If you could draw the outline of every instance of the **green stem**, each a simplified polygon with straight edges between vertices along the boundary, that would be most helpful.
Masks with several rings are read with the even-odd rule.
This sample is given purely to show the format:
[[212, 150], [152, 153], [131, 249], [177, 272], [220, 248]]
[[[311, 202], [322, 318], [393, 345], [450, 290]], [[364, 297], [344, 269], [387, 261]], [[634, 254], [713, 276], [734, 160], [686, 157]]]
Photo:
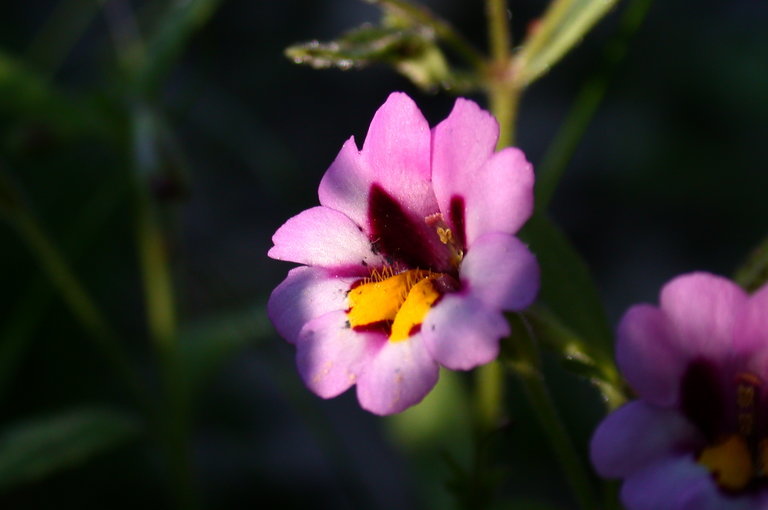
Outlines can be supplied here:
[[497, 150], [507, 147], [513, 146], [515, 142], [515, 128], [519, 102], [520, 98], [520, 92], [510, 83], [501, 82], [491, 86], [489, 92], [489, 99], [491, 111], [499, 123], [499, 138], [497, 144]]
[[178, 345], [178, 336], [173, 284], [169, 263], [167, 239], [148, 189], [146, 179], [156, 171], [155, 124], [151, 112], [139, 106], [133, 114], [133, 148], [136, 182], [136, 238], [143, 283], [148, 329], [161, 366], [166, 399], [166, 406], [160, 418], [160, 424], [172, 479], [172, 488], [178, 508], [191, 509], [199, 506], [196, 494], [189, 445], [189, 406], [185, 375], [182, 369]]
[[546, 209], [553, 195], [557, 185], [565, 169], [604, 96], [614, 72], [626, 53], [630, 41], [641, 25], [653, 0], [634, 0], [627, 7], [623, 15], [616, 33], [605, 47], [602, 58], [601, 69], [586, 81], [580, 90], [566, 118], [549, 147], [537, 171], [536, 208], [541, 211]]
[[581, 510], [594, 510], [598, 508], [597, 501], [587, 470], [574, 445], [564, 425], [542, 375], [537, 346], [533, 334], [524, 317], [519, 315], [510, 322], [520, 332], [510, 346], [515, 352], [514, 359], [509, 364], [521, 382], [534, 412], [546, 435], [575, 498]]
[[[125, 382], [137, 401], [143, 404], [147, 402], [144, 388], [129, 361], [129, 357], [122, 344], [103, 314], [73, 272], [58, 249], [34, 218], [19, 202], [15, 201], [13, 207], [1, 210], [7, 213], [7, 217], [16, 229], [23, 240], [74, 316], [89, 333], [89, 337]], [[16, 193], [11, 189], [9, 181], [3, 174], [0, 178], [4, 193], [10, 196]]]
[[486, 13], [488, 21], [488, 28], [489, 46], [492, 59], [497, 62], [505, 62], [509, 59], [511, 41], [510, 37], [509, 20], [506, 0], [486, 0]]
[[497, 149], [513, 145], [515, 137], [515, 125], [521, 90], [516, 86], [510, 55], [510, 37], [509, 20], [506, 0], [487, 0], [486, 4], [489, 44], [491, 57], [486, 69], [487, 81], [487, 92], [489, 96], [490, 107], [499, 124], [500, 131]]
[[482, 431], [489, 431], [496, 430], [499, 426], [504, 416], [503, 404], [504, 396], [503, 368], [499, 361], [495, 361], [479, 368], [476, 373], [475, 382], [476, 399], [475, 397], [476, 410], [475, 414], [477, 421], [478, 428]]

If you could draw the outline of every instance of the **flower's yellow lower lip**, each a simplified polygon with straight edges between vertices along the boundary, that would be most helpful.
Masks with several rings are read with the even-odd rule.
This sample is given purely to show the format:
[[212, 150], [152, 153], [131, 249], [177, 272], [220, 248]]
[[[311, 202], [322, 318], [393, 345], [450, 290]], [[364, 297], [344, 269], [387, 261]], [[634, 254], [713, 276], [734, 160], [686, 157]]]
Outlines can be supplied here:
[[698, 462], [708, 468], [721, 488], [730, 491], [739, 491], [744, 489], [756, 478], [762, 478], [768, 476], [768, 439], [759, 437], [756, 433], [757, 419], [757, 399], [758, 391], [762, 383], [759, 377], [750, 372], [743, 372], [736, 375], [736, 399], [738, 432], [727, 436], [704, 448], [698, 456]]
[[427, 313], [440, 297], [441, 293], [434, 286], [432, 281], [441, 274], [418, 270], [408, 270], [394, 275], [387, 271], [382, 274], [374, 274], [371, 279], [351, 289], [348, 297], [350, 305], [347, 314], [351, 327], [360, 329], [379, 324], [389, 324], [389, 341], [403, 341], [418, 331]]
[[746, 487], [753, 477], [754, 470], [751, 453], [742, 435], [734, 434], [717, 444], [704, 449], [699, 456], [698, 462], [708, 468], [715, 478], [719, 486], [724, 489], [737, 491]]

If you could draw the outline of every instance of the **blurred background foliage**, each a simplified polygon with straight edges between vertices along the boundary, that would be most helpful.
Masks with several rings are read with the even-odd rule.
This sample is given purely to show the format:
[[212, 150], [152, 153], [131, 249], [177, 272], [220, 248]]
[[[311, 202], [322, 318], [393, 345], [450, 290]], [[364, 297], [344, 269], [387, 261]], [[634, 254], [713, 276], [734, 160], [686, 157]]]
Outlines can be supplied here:
[[[471, 484], [501, 481], [496, 507], [511, 509], [573, 508], [551, 452], [514, 380], [506, 392], [510, 421], [479, 451], [472, 449], [466, 374], [444, 373], [436, 391], [420, 407], [383, 421], [360, 410], [352, 393], [324, 402], [303, 388], [293, 366], [293, 349], [276, 336], [263, 312], [267, 297], [289, 268], [266, 257], [272, 232], [288, 217], [314, 204], [320, 177], [350, 133], [361, 143], [373, 112], [393, 89], [409, 92], [433, 124], [448, 115], [453, 97], [426, 93], [384, 67], [370, 66], [361, 71], [318, 71], [292, 63], [282, 52], [296, 41], [327, 40], [379, 16], [376, 7], [354, 0], [251, 1], [243, 0], [32, 0], [5, 3], [0, 10], [0, 202], [6, 221], [0, 223], [0, 288], [0, 508], [162, 508], [178, 504], [216, 508], [444, 508], [451, 505], [450, 490], [486, 492]], [[630, 303], [655, 300], [659, 287], [674, 275], [699, 268], [730, 276], [767, 232], [768, 5], [750, 0], [686, 2], [656, 1], [617, 68], [551, 202], [551, 214], [586, 259], [612, 326]], [[601, 58], [625, 8], [621, 2], [573, 52], [524, 94], [517, 124], [517, 143], [538, 166], [580, 89], [603, 70]], [[589, 386], [545, 357], [553, 391], [581, 452], [604, 408]], [[485, 22], [481, 3], [464, 0], [423, 2], [484, 50]], [[512, 32], [518, 43], [547, 4], [540, 0], [511, 0]]]

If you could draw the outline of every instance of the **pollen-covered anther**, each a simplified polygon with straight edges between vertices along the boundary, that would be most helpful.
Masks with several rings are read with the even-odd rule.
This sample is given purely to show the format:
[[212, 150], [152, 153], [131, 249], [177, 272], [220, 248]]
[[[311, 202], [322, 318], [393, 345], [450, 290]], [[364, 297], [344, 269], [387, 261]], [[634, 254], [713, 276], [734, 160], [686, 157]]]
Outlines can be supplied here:
[[450, 253], [450, 259], [452, 267], [458, 267], [464, 256], [464, 251], [458, 240], [451, 229], [445, 221], [442, 214], [436, 213], [425, 218], [426, 224], [434, 229], [441, 243], [447, 247]]

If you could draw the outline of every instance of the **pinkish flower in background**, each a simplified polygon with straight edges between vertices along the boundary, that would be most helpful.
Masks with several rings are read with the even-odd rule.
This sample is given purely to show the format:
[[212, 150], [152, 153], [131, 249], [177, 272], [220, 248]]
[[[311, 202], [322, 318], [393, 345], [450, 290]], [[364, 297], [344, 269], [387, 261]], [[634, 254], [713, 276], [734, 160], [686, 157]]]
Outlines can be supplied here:
[[535, 258], [515, 234], [533, 212], [533, 175], [531, 166], [517, 148], [507, 148], [495, 153], [499, 127], [493, 117], [470, 100], [458, 99], [450, 115], [432, 130], [414, 102], [404, 93], [393, 93], [375, 114], [361, 151], [350, 137], [322, 179], [319, 189], [320, 204], [289, 219], [274, 235], [270, 257], [299, 264], [273, 292], [268, 303], [269, 315], [281, 335], [296, 346], [298, 370], [307, 386], [322, 398], [333, 398], [356, 384], [360, 406], [376, 414], [395, 414], [421, 401], [437, 381], [440, 365], [456, 370], [466, 370], [494, 360], [499, 354], [499, 340], [510, 332], [502, 310], [519, 310], [529, 305], [537, 294], [539, 275]]
[[624, 316], [618, 331], [617, 361], [623, 374], [639, 397], [608, 416], [595, 432], [591, 446], [592, 461], [600, 475], [624, 479], [621, 496], [628, 510], [695, 510], [768, 509], [768, 336], [768, 284], [751, 296], [729, 280], [705, 273], [694, 273], [675, 278], [662, 289], [659, 307], [643, 304], [632, 307]]

